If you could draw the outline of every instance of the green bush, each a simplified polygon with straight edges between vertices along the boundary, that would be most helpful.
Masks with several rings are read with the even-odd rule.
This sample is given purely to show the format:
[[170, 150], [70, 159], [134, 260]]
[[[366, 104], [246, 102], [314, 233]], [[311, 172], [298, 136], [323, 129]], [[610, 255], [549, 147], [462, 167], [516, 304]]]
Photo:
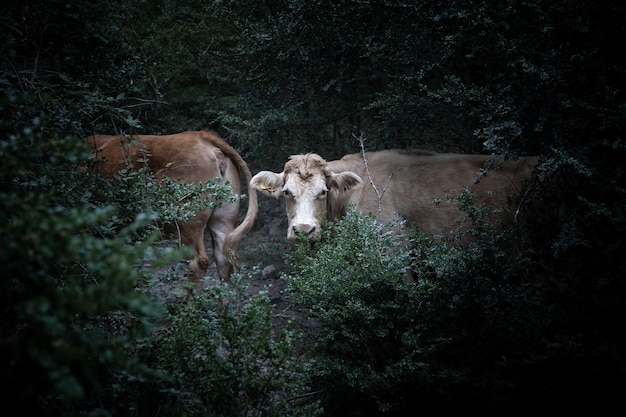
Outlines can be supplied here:
[[145, 360], [161, 370], [165, 378], [143, 405], [142, 415], [235, 416], [249, 415], [270, 416], [314, 416], [319, 414], [319, 406], [314, 402], [305, 401], [308, 391], [303, 375], [308, 360], [296, 351], [296, 346], [301, 334], [289, 323], [279, 328], [272, 325], [274, 310], [265, 290], [248, 296], [246, 278], [241, 272], [233, 276], [233, 286], [222, 283], [211, 284], [189, 305], [171, 305], [167, 320], [169, 324], [138, 353], [147, 356]]
[[91, 196], [88, 183], [79, 168], [86, 161], [87, 153], [73, 138], [41, 140], [38, 122], [34, 120], [33, 127], [18, 133], [8, 133], [4, 128], [0, 140], [0, 162], [4, 167], [0, 179], [0, 233], [6, 238], [0, 253], [2, 276], [0, 287], [2, 310], [1, 321], [2, 388], [8, 405], [40, 414], [76, 414], [87, 412], [106, 414], [114, 408], [120, 380], [141, 377], [147, 370], [125, 351], [127, 344], [139, 335], [145, 335], [156, 312], [147, 298], [136, 292], [134, 287], [144, 254], [152, 240], [135, 245], [128, 245], [129, 236], [146, 224], [148, 218], [139, 214], [115, 236], [102, 237], [92, 233], [108, 222], [115, 208], [105, 205], [95, 207], [87, 203]]
[[[180, 252], [174, 248], [160, 248], [154, 245], [160, 237], [155, 230], [156, 222], [189, 218], [201, 204], [219, 205], [222, 199], [232, 198], [230, 187], [208, 182], [204, 184], [180, 184], [173, 180], [158, 181], [143, 169], [124, 171], [119, 178], [108, 180], [89, 173], [89, 150], [81, 138], [59, 136], [50, 121], [42, 115], [27, 123], [24, 119], [2, 121], [0, 144], [0, 232], [7, 238], [0, 251], [2, 313], [0, 317], [0, 351], [2, 358], [1, 388], [10, 406], [41, 415], [118, 415], [134, 408], [131, 392], [143, 384], [160, 379], [159, 375], [135, 355], [135, 351], [154, 330], [164, 314], [161, 305], [136, 287], [140, 282], [149, 281], [155, 272], [145, 268], [144, 261], [151, 260], [155, 266], [180, 259]], [[14, 102], [2, 102], [3, 110], [15, 110]], [[213, 193], [210, 203], [200, 196], [208, 191]], [[22, 97], [15, 102], [29, 103], [28, 97]]]
[[215, 284], [189, 305], [177, 306], [168, 298], [160, 299], [152, 287], [160, 276], [145, 265], [159, 266], [180, 259], [180, 250], [161, 246], [160, 224], [188, 220], [200, 208], [217, 206], [234, 198], [231, 187], [212, 181], [186, 185], [169, 178], [160, 181], [144, 166], [124, 169], [113, 180], [94, 174], [89, 148], [80, 136], [59, 134], [58, 121], [41, 115], [30, 119], [20, 109], [36, 109], [38, 100], [7, 90], [9, 99], [0, 101], [2, 113], [9, 117], [1, 121], [0, 156], [0, 232], [7, 238], [0, 251], [2, 314], [0, 318], [1, 388], [7, 406], [40, 415], [154, 415], [165, 412], [170, 415], [238, 415], [248, 413], [270, 416], [317, 416], [319, 407], [310, 401], [302, 375], [306, 360], [293, 351], [299, 334], [286, 327], [273, 331], [271, 320], [273, 311], [265, 292], [247, 299], [240, 279], [234, 288]]
[[[372, 219], [351, 211], [345, 218], [333, 224], [322, 241], [312, 247], [308, 242], [299, 242], [291, 258], [296, 272], [285, 276], [292, 300], [319, 325], [310, 338], [318, 341], [316, 367], [310, 370], [312, 388], [322, 390], [321, 402], [328, 415], [360, 416], [379, 415], [414, 415], [417, 408], [430, 407], [442, 411], [480, 410], [484, 413], [506, 413], [517, 415], [542, 409], [572, 410], [595, 403], [615, 404], [617, 390], [603, 376], [619, 381], [622, 361], [619, 355], [619, 339], [595, 328], [584, 312], [598, 311], [594, 301], [583, 299], [575, 276], [548, 279], [541, 263], [525, 257], [512, 261], [500, 249], [501, 237], [485, 227], [479, 228], [477, 239], [461, 247], [446, 241], [434, 242], [422, 235], [412, 234], [408, 252], [396, 236]], [[410, 263], [416, 282], [406, 283], [404, 267]], [[484, 220], [482, 212], [476, 219]]]
[[319, 359], [311, 375], [316, 384], [324, 388], [324, 406], [334, 415], [363, 415], [364, 411], [391, 412], [398, 411], [397, 405], [406, 393], [402, 388], [430, 366], [422, 360], [418, 351], [413, 349], [420, 337], [420, 328], [418, 308], [421, 292], [429, 290], [427, 285], [414, 285], [406, 282], [406, 269], [409, 264], [409, 257], [394, 234], [371, 218], [351, 210], [345, 218], [326, 228], [322, 241], [313, 248], [306, 242], [300, 242], [291, 256], [297, 272], [286, 277], [290, 298], [319, 324], [318, 332], [311, 336], [318, 344]]

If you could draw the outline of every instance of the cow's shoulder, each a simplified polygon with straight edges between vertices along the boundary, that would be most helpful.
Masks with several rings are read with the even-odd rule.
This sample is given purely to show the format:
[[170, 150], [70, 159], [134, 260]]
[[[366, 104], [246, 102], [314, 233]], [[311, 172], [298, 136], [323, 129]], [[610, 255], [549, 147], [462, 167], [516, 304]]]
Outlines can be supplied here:
[[329, 168], [332, 172], [338, 173], [348, 171], [359, 173], [363, 164], [363, 160], [361, 154], [349, 154], [344, 156], [338, 160], [329, 161], [327, 164]]

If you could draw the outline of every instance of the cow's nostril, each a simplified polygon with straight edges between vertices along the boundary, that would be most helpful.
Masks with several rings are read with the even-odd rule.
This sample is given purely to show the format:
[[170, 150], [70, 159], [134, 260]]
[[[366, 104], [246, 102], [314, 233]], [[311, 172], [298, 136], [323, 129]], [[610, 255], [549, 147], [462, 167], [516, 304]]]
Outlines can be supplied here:
[[317, 227], [313, 224], [297, 224], [299, 225], [294, 225], [293, 228], [294, 232], [299, 233], [297, 232], [304, 233], [307, 237], [311, 238], [314, 237], [315, 232]]

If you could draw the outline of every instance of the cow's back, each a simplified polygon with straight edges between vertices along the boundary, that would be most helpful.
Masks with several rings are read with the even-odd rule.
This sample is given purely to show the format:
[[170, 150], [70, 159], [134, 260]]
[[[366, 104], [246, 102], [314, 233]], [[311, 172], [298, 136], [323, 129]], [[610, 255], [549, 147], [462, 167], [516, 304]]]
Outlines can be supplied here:
[[360, 176], [364, 182], [362, 189], [351, 196], [349, 203], [354, 204], [359, 211], [372, 213], [382, 222], [392, 222], [399, 214], [416, 228], [431, 235], [438, 235], [455, 229], [462, 216], [457, 204], [457, 199], [465, 187], [477, 197], [475, 203], [480, 206], [484, 203], [489, 207], [505, 209], [513, 204], [514, 196], [518, 195], [525, 179], [529, 178], [533, 167], [537, 164], [537, 158], [524, 158], [516, 161], [504, 162], [500, 157], [483, 155], [441, 154], [419, 151], [403, 151], [392, 150], [366, 153], [364, 162], [361, 154], [348, 155], [340, 160], [328, 162], [334, 172], [349, 170]]
[[182, 179], [186, 182], [198, 182], [222, 176], [225, 170], [226, 159], [220, 149], [208, 141], [204, 140], [201, 132], [184, 132], [172, 135], [135, 135], [131, 137], [121, 136], [93, 135], [87, 138], [97, 152], [97, 156], [104, 159], [108, 162], [98, 167], [99, 172], [109, 176], [113, 175], [130, 164], [136, 167], [145, 163], [158, 178], [165, 175], [177, 179]]

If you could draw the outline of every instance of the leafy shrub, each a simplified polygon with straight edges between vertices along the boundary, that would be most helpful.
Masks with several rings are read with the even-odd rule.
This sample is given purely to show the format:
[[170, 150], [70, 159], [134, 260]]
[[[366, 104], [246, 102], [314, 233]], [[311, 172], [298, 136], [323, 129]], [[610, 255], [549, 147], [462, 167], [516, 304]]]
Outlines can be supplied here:
[[329, 415], [363, 416], [374, 415], [414, 415], [416, 408], [433, 407], [440, 411], [480, 410], [485, 413], [505, 412], [514, 414], [553, 407], [571, 410], [611, 399], [617, 391], [609, 382], [598, 384], [602, 374], [619, 378], [620, 362], [616, 341], [591, 326], [583, 311], [594, 311], [593, 303], [578, 297], [575, 277], [552, 281], [532, 258], [522, 258], [512, 261], [501, 254], [499, 236], [482, 227], [476, 240], [459, 247], [446, 240], [435, 242], [422, 235], [412, 234], [409, 246], [415, 283], [405, 282], [404, 266], [409, 263], [409, 253], [403, 250], [398, 238], [372, 219], [351, 211], [345, 218], [334, 223], [322, 241], [312, 247], [308, 242], [299, 242], [291, 260], [296, 272], [285, 276], [291, 297], [319, 326], [310, 337], [318, 342], [318, 361], [309, 374], [312, 386], [323, 391], [322, 404]]
[[371, 218], [350, 209], [345, 218], [333, 224], [332, 231], [327, 226], [321, 243], [311, 248], [307, 242], [300, 242], [291, 256], [298, 272], [285, 276], [291, 299], [320, 324], [319, 332], [311, 337], [318, 341], [320, 357], [312, 373], [313, 379], [324, 389], [325, 405], [333, 415], [360, 415], [366, 410], [397, 411], [397, 404], [406, 393], [400, 388], [428, 366], [412, 348], [420, 333], [419, 324], [416, 320], [420, 293], [429, 286], [415, 286], [406, 282], [405, 271], [409, 263], [408, 254], [402, 251], [401, 244], [394, 234]]
[[[111, 180], [92, 175], [83, 169], [88, 163], [88, 152], [77, 138], [38, 140], [33, 129], [21, 135], [9, 134], [0, 143], [0, 159], [6, 168], [2, 175], [0, 232], [10, 237], [0, 252], [4, 279], [0, 282], [3, 310], [1, 322], [3, 367], [2, 388], [16, 406], [42, 414], [93, 415], [118, 415], [133, 410], [138, 415], [158, 404], [175, 414], [181, 409], [190, 414], [232, 415], [253, 410], [260, 415], [315, 415], [316, 404], [299, 404], [294, 399], [304, 388], [299, 379], [302, 365], [292, 351], [297, 334], [286, 328], [273, 334], [271, 319], [272, 309], [264, 292], [245, 302], [243, 285], [230, 290], [225, 284], [212, 287], [189, 306], [170, 305], [169, 315], [164, 315], [165, 304], [152, 299], [149, 293], [136, 288], [138, 281], [150, 279], [152, 271], [144, 269], [144, 260], [174, 261], [176, 251], [154, 247], [159, 235], [153, 231], [156, 221], [188, 220], [199, 207], [214, 206], [233, 197], [231, 188], [211, 181], [201, 184], [182, 184], [172, 179], [160, 181], [143, 168], [123, 171], [119, 177]], [[165, 323], [171, 323], [163, 338], [153, 339], [151, 334]], [[172, 395], [165, 404], [160, 403], [159, 385]], [[157, 350], [155, 363], [146, 358], [151, 348]]]
[[147, 370], [124, 351], [130, 340], [149, 331], [149, 325], [156, 312], [147, 298], [137, 293], [134, 287], [143, 255], [152, 241], [148, 240], [141, 244], [127, 245], [129, 236], [146, 225], [147, 216], [138, 215], [115, 236], [102, 237], [91, 233], [107, 223], [115, 209], [106, 205], [95, 207], [87, 203], [91, 196], [88, 182], [78, 169], [86, 159], [86, 152], [73, 138], [41, 140], [38, 121], [34, 121], [31, 128], [15, 133], [4, 132], [0, 142], [0, 163], [4, 166], [0, 179], [0, 231], [6, 240], [0, 251], [2, 278], [0, 282], [1, 320], [2, 389], [9, 406], [41, 415], [76, 414], [87, 412], [106, 414], [115, 407], [119, 386], [116, 382], [145, 374]]
[[146, 360], [162, 371], [165, 377], [159, 389], [167, 395], [151, 395], [143, 406], [142, 414], [233, 416], [249, 415], [270, 416], [310, 416], [319, 415], [317, 403], [301, 402], [300, 397], [307, 398], [307, 387], [302, 376], [307, 362], [294, 348], [301, 334], [288, 324], [279, 329], [272, 326], [273, 307], [264, 291], [247, 297], [244, 274], [238, 273], [233, 276], [232, 287], [222, 282], [211, 284], [189, 305], [171, 305], [167, 320], [170, 324], [138, 354], [148, 355]]
[[[19, 124], [28, 124], [24, 120], [0, 122], [0, 162], [4, 166], [0, 176], [0, 231], [7, 240], [0, 250], [2, 314], [0, 318], [0, 349], [3, 372], [0, 383], [9, 405], [40, 415], [52, 414], [79, 415], [113, 415], [127, 413], [132, 407], [127, 390], [157, 378], [155, 372], [128, 352], [153, 331], [155, 322], [164, 314], [158, 304], [136, 288], [138, 283], [151, 275], [142, 262], [147, 258], [164, 262], [174, 261], [181, 254], [173, 249], [153, 247], [159, 235], [153, 232], [156, 220], [189, 217], [200, 204], [219, 204], [218, 198], [231, 196], [231, 188], [212, 184], [179, 184], [173, 180], [160, 182], [143, 170], [125, 172], [115, 181], [88, 174], [89, 152], [85, 143], [77, 137], [56, 135], [54, 126], [48, 127], [46, 117], [36, 117], [22, 130], [15, 127]], [[212, 196], [210, 203], [197, 197], [210, 190]], [[14, 110], [13, 103], [0, 102], [9, 108]], [[16, 101], [28, 102], [27, 96]]]

